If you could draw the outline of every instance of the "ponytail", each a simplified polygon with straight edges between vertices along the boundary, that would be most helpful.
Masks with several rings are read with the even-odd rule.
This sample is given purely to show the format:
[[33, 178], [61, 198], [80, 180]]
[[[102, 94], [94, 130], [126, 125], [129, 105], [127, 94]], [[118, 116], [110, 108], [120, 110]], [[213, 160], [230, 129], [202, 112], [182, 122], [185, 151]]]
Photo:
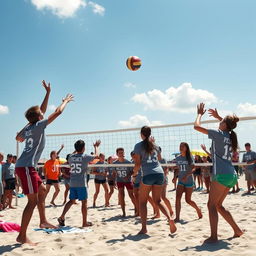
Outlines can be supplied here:
[[143, 147], [146, 152], [146, 153], [151, 154], [155, 148], [155, 144], [150, 140], [151, 132], [151, 128], [147, 126], [143, 126], [141, 129], [141, 133], [145, 138], [142, 143]]
[[227, 130], [229, 131], [230, 135], [231, 143], [233, 152], [237, 152], [238, 148], [238, 140], [236, 132], [234, 132], [234, 130], [237, 126], [238, 121], [239, 123], [239, 118], [235, 115], [231, 116], [226, 116], [224, 120], [227, 126]]

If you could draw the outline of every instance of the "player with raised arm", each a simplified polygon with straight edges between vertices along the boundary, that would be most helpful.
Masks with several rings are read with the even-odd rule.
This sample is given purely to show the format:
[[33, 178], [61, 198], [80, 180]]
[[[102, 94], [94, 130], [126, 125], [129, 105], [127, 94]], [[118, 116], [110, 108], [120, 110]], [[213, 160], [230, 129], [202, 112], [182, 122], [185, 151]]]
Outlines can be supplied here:
[[236, 115], [229, 115], [224, 118], [220, 117], [216, 109], [209, 109], [209, 115], [219, 120], [220, 122], [218, 130], [208, 129], [201, 126], [201, 117], [206, 113], [205, 104], [202, 103], [197, 106], [197, 117], [194, 125], [194, 129], [208, 136], [212, 141], [211, 152], [213, 163], [213, 180], [211, 184], [208, 202], [209, 218], [210, 222], [211, 234], [209, 238], [204, 242], [209, 243], [216, 243], [218, 240], [218, 213], [228, 222], [234, 231], [234, 237], [239, 237], [244, 234], [233, 218], [230, 212], [223, 207], [223, 202], [228, 194], [230, 189], [237, 183], [237, 176], [234, 168], [232, 164], [232, 153], [237, 151], [238, 145], [237, 136], [234, 130], [237, 126], [239, 119]]
[[65, 216], [71, 207], [76, 202], [76, 198], [82, 202], [81, 213], [82, 211], [82, 227], [92, 226], [92, 223], [87, 221], [87, 201], [88, 197], [87, 184], [87, 172], [88, 164], [95, 159], [99, 157], [99, 147], [101, 143], [99, 140], [93, 144], [95, 151], [94, 155], [90, 155], [84, 154], [85, 150], [85, 142], [82, 140], [78, 140], [74, 145], [75, 149], [75, 153], [70, 155], [68, 161], [70, 168], [70, 193], [69, 198], [70, 200], [66, 203], [62, 213], [58, 220], [60, 226], [65, 226]]
[[25, 146], [23, 152], [17, 161], [15, 171], [21, 182], [23, 193], [27, 195], [28, 202], [22, 214], [21, 229], [16, 242], [23, 243], [27, 243], [31, 245], [37, 245], [30, 241], [27, 236], [27, 229], [35, 207], [38, 206], [40, 221], [40, 228], [56, 228], [48, 222], [45, 215], [45, 196], [46, 190], [39, 175], [35, 169], [45, 146], [45, 128], [57, 118], [63, 111], [68, 103], [73, 100], [73, 96], [69, 93], [63, 100], [59, 107], [46, 119], [44, 119], [44, 115], [47, 109], [48, 101], [51, 89], [50, 83], [47, 84], [43, 79], [42, 84], [46, 91], [46, 94], [41, 106], [33, 106], [26, 111], [25, 116], [29, 123], [20, 131], [16, 137], [17, 141], [21, 142], [25, 141]]

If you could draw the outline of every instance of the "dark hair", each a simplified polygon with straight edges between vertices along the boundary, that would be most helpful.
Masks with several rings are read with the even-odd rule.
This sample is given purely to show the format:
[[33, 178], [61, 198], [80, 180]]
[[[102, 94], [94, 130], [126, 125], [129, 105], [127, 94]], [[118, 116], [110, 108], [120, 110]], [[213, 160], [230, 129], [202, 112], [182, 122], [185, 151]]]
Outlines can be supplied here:
[[8, 158], [13, 158], [13, 155], [12, 154], [8, 154], [7, 157]]
[[116, 153], [117, 155], [119, 151], [124, 151], [124, 148], [120, 147], [116, 149]]
[[79, 140], [75, 142], [74, 146], [76, 151], [79, 152], [83, 151], [83, 150], [85, 146], [85, 142], [83, 140]]
[[147, 126], [143, 126], [141, 129], [141, 134], [146, 138], [143, 141], [143, 147], [146, 152], [146, 153], [151, 154], [155, 148], [155, 144], [151, 141], [150, 140], [151, 132], [151, 128]]
[[135, 152], [133, 151], [130, 153], [131, 157], [135, 155]]
[[237, 152], [238, 147], [238, 143], [237, 134], [233, 131], [237, 126], [238, 121], [239, 123], [239, 118], [235, 115], [229, 115], [224, 118], [224, 122], [226, 123], [228, 131], [230, 132], [230, 136], [232, 148], [233, 152]]
[[50, 156], [51, 159], [52, 157], [52, 155], [56, 153], [56, 151], [51, 151]]
[[180, 145], [184, 145], [186, 148], [186, 158], [188, 162], [189, 165], [192, 164], [192, 160], [190, 148], [188, 144], [189, 143], [183, 142], [182, 141]]
[[251, 144], [250, 143], [246, 143], [245, 146], [246, 147], [251, 147]]
[[105, 156], [102, 152], [101, 154], [100, 152], [99, 157], [104, 157], [102, 156], [106, 157]]
[[26, 119], [30, 122], [28, 123], [34, 124], [39, 121], [39, 118], [41, 114], [40, 107], [38, 106], [32, 106], [32, 107], [28, 109], [25, 113], [25, 115]]

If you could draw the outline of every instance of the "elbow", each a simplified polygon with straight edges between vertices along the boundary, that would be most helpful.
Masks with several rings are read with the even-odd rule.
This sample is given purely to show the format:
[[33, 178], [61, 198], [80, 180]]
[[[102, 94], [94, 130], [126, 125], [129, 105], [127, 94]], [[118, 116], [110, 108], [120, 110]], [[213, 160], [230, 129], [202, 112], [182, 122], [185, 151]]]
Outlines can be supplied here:
[[201, 127], [199, 125], [195, 124], [194, 125], [194, 130], [197, 130]]

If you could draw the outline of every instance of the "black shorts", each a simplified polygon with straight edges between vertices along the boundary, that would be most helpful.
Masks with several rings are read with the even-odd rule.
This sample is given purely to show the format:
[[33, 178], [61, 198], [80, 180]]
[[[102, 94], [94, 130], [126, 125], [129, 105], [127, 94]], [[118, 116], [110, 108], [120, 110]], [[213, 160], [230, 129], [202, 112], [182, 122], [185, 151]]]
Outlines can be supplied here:
[[114, 186], [115, 184], [114, 180], [109, 180], [108, 183], [109, 186]]
[[14, 177], [13, 179], [9, 179], [5, 180], [6, 185], [5, 186], [5, 190], [15, 190], [16, 184], [16, 180]]
[[196, 176], [200, 176], [201, 174], [201, 168], [197, 168], [193, 174]]
[[59, 181], [57, 180], [47, 179], [46, 183], [47, 185], [51, 185], [59, 183]]
[[95, 184], [105, 184], [106, 182], [106, 180], [102, 180], [94, 179]]
[[235, 172], [236, 170], [237, 175], [239, 175], [239, 166], [234, 166]]

